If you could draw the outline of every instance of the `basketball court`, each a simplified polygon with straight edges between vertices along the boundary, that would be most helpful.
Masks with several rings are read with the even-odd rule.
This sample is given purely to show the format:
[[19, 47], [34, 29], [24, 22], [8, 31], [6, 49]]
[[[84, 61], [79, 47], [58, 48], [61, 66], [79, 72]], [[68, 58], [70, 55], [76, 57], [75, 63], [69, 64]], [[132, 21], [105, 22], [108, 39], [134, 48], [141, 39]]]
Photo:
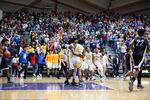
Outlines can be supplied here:
[[[148, 51], [150, 40], [150, 0], [0, 0], [0, 100], [150, 100], [150, 53]], [[135, 71], [137, 74], [130, 73], [134, 76], [132, 77], [124, 79], [129, 71]], [[137, 80], [134, 78], [138, 76], [138, 88], [145, 88], [143, 89], [137, 89]], [[70, 82], [67, 81], [71, 76]], [[76, 85], [76, 81], [79, 85]], [[143, 73], [141, 70], [142, 66]], [[142, 81], [140, 80], [142, 76]]]
[[6, 82], [5, 78], [1, 78], [0, 81], [0, 96], [1, 100], [101, 100], [99, 99], [108, 100], [148, 100], [150, 99], [149, 95], [150, 91], [150, 79], [148, 78], [144, 78], [142, 82], [145, 88], [142, 90], [136, 88], [136, 83], [135, 81], [134, 90], [131, 92], [129, 92], [128, 87], [128, 79], [124, 80], [120, 78], [109, 78], [104, 81], [105, 82], [100, 82], [100, 80], [92, 81], [88, 81], [83, 84], [83, 86], [66, 86], [63, 84], [64, 80], [62, 77], [62, 79], [50, 78], [34, 78], [30, 77], [25, 80], [23, 79], [19, 79], [15, 78], [13, 79], [17, 82], [14, 83], [6, 84]]

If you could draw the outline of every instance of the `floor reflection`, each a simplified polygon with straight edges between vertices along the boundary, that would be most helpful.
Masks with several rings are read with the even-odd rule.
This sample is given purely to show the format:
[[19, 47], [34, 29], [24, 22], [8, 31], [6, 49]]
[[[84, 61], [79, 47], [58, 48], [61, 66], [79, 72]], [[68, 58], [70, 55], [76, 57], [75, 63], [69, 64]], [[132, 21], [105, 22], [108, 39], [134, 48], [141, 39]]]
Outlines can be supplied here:
[[60, 82], [54, 83], [45, 83], [41, 82], [43, 83], [13, 83], [9, 84], [3, 83], [0, 84], [0, 90], [112, 90], [112, 88], [98, 84], [97, 84], [93, 82], [85, 82], [83, 85], [79, 86], [73, 86], [69, 85], [65, 86], [64, 84]]

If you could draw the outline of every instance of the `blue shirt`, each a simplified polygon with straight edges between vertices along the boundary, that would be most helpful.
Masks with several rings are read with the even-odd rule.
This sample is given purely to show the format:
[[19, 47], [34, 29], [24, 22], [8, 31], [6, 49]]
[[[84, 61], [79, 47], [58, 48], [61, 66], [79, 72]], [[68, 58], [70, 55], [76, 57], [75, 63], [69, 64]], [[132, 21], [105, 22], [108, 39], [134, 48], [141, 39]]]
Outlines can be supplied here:
[[44, 54], [39, 54], [38, 57], [38, 64], [45, 64]]
[[27, 56], [28, 56], [27, 52], [23, 51], [20, 53], [20, 62], [23, 63], [27, 63], [28, 61], [27, 60]]

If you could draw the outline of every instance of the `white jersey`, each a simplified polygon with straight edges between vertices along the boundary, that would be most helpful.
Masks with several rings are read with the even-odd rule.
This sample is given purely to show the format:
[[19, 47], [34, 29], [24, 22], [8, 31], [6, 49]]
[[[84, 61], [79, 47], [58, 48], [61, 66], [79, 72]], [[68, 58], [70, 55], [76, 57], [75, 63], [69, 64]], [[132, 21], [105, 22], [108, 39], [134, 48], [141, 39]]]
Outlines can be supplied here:
[[78, 44], [77, 43], [74, 51], [76, 54], [82, 54], [84, 50], [84, 47], [82, 45]]
[[[93, 64], [93, 53], [92, 52], [86, 52], [85, 55], [86, 56], [86, 60], [84, 65], [85, 65], [85, 69], [87, 69], [87, 66], [88, 66], [88, 68], [89, 70], [94, 70], [95, 68], [94, 64]], [[86, 65], [88, 65], [86, 66]]]
[[101, 58], [102, 54], [100, 53], [96, 54], [96, 53], [93, 54], [94, 58], [94, 63], [97, 68], [98, 66], [98, 69], [102, 69], [103, 66], [102, 61], [102, 56]]
[[102, 54], [100, 53], [96, 54], [96, 53], [93, 54], [94, 57], [94, 61], [101, 61], [101, 58]]
[[104, 67], [106, 67], [108, 62], [108, 60], [107, 55], [104, 55], [102, 59]]
[[[72, 62], [75, 68], [80, 68], [83, 60], [84, 59], [79, 56], [75, 55], [73, 55], [72, 60]], [[76, 44], [74, 51], [75, 54], [79, 54], [82, 55], [84, 50], [84, 47], [82, 45], [78, 44]]]
[[85, 54], [86, 58], [86, 60], [88, 60], [92, 61], [92, 56], [93, 56], [92, 52], [88, 52], [90, 53], [86, 52]]
[[70, 69], [74, 69], [72, 61], [73, 54], [71, 50], [69, 48], [67, 51], [68, 61], [69, 67]]

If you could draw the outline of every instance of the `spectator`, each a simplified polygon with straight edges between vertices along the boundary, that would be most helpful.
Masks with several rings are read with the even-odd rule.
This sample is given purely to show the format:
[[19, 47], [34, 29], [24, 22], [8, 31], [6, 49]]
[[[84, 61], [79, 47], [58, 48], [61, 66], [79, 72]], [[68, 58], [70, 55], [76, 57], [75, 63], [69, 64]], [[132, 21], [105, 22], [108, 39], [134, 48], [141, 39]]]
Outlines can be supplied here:
[[37, 76], [38, 74], [41, 78], [42, 77], [42, 73], [45, 63], [45, 58], [44, 60], [45, 57], [43, 52], [41, 50], [38, 56], [38, 69]]
[[18, 71], [19, 59], [18, 55], [16, 54], [14, 58], [13, 56], [12, 63], [12, 75], [16, 77], [18, 75]]
[[21, 73], [24, 71], [24, 78], [25, 80], [27, 76], [27, 72], [28, 62], [28, 53], [26, 51], [26, 46], [25, 48], [24, 46], [23, 51], [21, 51], [20, 55], [19, 53], [20, 58], [19, 59], [21, 67], [20, 71], [19, 69], [18, 77], [20, 78]]

